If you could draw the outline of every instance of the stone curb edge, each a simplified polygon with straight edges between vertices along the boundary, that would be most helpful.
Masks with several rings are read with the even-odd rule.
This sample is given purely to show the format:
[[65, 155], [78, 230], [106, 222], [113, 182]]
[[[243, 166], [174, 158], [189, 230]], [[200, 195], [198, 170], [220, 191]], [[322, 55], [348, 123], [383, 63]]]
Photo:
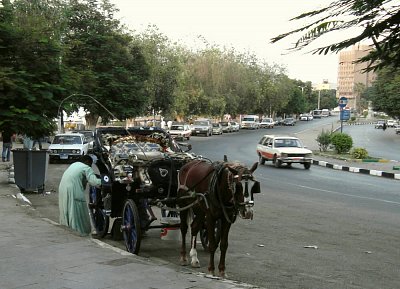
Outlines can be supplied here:
[[317, 165], [333, 169], [345, 171], [349, 172], [358, 173], [376, 176], [400, 180], [400, 173], [398, 174], [387, 172], [376, 170], [372, 170], [354, 167], [348, 166], [344, 166], [323, 161], [313, 160], [313, 165]]

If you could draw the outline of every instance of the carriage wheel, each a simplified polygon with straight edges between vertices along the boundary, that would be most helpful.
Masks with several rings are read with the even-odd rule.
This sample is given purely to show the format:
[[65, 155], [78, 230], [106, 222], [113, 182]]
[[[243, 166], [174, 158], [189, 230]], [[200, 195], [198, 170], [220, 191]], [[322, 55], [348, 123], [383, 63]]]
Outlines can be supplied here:
[[[200, 239], [204, 250], [209, 251], [209, 240], [208, 235], [206, 222], [205, 224], [205, 221], [203, 227], [200, 231]], [[221, 219], [217, 220], [215, 228], [215, 240], [218, 247], [219, 241], [220, 243], [221, 226]]]
[[122, 224], [121, 228], [123, 235], [125, 244], [128, 252], [134, 254], [138, 254], [140, 248], [141, 236], [141, 230], [138, 209], [134, 201], [128, 198], [125, 203], [122, 213]]
[[105, 211], [102, 207], [97, 200], [101, 198], [100, 193], [97, 192], [96, 187], [90, 187], [89, 200], [89, 209], [90, 215], [98, 237], [103, 238], [108, 233], [109, 223], [109, 216], [106, 215]]

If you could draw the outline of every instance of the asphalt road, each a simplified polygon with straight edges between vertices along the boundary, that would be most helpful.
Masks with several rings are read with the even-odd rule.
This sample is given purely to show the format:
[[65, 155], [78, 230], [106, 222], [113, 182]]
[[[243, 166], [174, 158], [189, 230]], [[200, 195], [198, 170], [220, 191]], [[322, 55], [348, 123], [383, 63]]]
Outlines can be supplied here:
[[[400, 235], [400, 194], [398, 188], [398, 181], [331, 170], [313, 165], [309, 171], [300, 166], [276, 168], [269, 164], [257, 168], [256, 176], [261, 183], [262, 193], [256, 196], [254, 221], [238, 220], [231, 229], [227, 260], [227, 272], [230, 279], [270, 288], [400, 288], [400, 280], [397, 272], [400, 265], [400, 253], [398, 246]], [[225, 154], [231, 160], [238, 160], [249, 165], [257, 161], [255, 146], [263, 133], [293, 133], [322, 124], [318, 121], [306, 123], [302, 122], [294, 127], [275, 128], [271, 130], [242, 131], [221, 136], [191, 138], [195, 153], [204, 155], [213, 160], [221, 160]], [[53, 164], [49, 166], [49, 176], [45, 187], [50, 194], [28, 196], [39, 213], [44, 217], [58, 221], [58, 195], [56, 190], [62, 174], [68, 164]], [[179, 242], [160, 240], [160, 229], [150, 230], [142, 242], [140, 255], [153, 259], [161, 259], [172, 264], [179, 270]], [[207, 268], [207, 253], [199, 249], [199, 257], [202, 267], [194, 270], [206, 273]], [[103, 240], [120, 248], [124, 247], [123, 242], [113, 240], [108, 236]]]

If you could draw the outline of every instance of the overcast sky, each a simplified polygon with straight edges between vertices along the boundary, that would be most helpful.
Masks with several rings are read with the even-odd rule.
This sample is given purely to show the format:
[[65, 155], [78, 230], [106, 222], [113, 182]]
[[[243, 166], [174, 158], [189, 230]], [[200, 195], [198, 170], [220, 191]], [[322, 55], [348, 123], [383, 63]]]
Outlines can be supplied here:
[[161, 33], [165, 34], [170, 39], [191, 46], [198, 44], [195, 40], [199, 35], [203, 36], [208, 43], [229, 47], [234, 47], [236, 51], [253, 53], [271, 65], [276, 63], [286, 67], [289, 77], [315, 83], [320, 83], [325, 79], [332, 83], [337, 83], [338, 54], [322, 56], [307, 53], [309, 49], [301, 52], [287, 54], [286, 50], [296, 38], [281, 41], [276, 44], [270, 44], [270, 38], [300, 26], [299, 22], [289, 23], [289, 19], [302, 13], [319, 8], [331, 2], [331, 0], [200, 0], [110, 0], [120, 11], [117, 17], [132, 30], [143, 31], [149, 24], [156, 25]]

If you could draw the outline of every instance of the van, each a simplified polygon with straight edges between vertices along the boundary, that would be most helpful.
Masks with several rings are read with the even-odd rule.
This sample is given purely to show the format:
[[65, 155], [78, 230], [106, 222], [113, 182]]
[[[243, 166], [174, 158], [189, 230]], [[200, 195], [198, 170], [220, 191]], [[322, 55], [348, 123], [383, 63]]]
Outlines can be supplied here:
[[241, 120], [241, 128], [244, 129], [258, 129], [260, 124], [260, 121], [259, 116], [255, 115], [244, 115]]

